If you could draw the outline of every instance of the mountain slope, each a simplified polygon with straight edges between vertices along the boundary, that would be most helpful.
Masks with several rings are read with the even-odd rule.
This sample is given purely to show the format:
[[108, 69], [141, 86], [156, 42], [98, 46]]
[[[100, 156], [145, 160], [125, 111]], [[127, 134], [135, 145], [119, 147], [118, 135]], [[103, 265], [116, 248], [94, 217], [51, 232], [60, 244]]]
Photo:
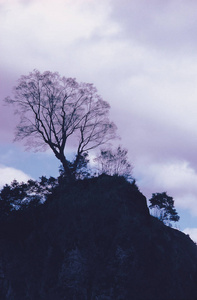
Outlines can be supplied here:
[[101, 176], [96, 178], [79, 181], [71, 185], [58, 187], [49, 198], [43, 206], [16, 213], [1, 224], [0, 269], [1, 299], [18, 300], [53, 299], [84, 300], [116, 299], [153, 300], [190, 300], [197, 299], [197, 251], [195, 243], [187, 236], [177, 230], [165, 226], [158, 220], [150, 216], [145, 197], [139, 191], [135, 183], [131, 184], [119, 177]]

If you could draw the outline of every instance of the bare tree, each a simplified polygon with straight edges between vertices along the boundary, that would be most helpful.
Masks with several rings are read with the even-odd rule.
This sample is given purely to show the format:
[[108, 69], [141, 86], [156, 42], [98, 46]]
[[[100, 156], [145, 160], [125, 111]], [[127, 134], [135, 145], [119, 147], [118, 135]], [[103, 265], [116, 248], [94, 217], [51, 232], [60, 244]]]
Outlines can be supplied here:
[[119, 145], [118, 148], [114, 150], [110, 149], [101, 149], [100, 154], [93, 160], [98, 163], [98, 167], [99, 171], [102, 174], [115, 175], [123, 176], [127, 179], [131, 179], [132, 167], [128, 160], [127, 153], [129, 152], [125, 149], [122, 149]]
[[17, 109], [16, 113], [20, 115], [20, 122], [16, 129], [15, 140], [21, 140], [26, 139], [28, 147], [38, 150], [45, 149], [46, 145], [50, 147], [55, 155], [61, 162], [67, 176], [71, 178], [71, 173], [66, 154], [66, 150], [68, 145], [68, 141], [72, 141], [76, 148], [76, 152], [74, 168], [77, 168], [78, 162], [83, 153], [102, 145], [115, 137], [116, 127], [113, 123], [109, 121], [108, 116], [110, 105], [99, 96], [96, 89], [93, 84], [83, 83], [79, 83], [73, 78], [60, 77], [59, 73], [53, 73], [49, 71], [41, 73], [36, 69], [27, 76], [23, 76], [18, 80], [18, 84], [13, 90], [13, 98], [8, 97], [4, 100], [10, 104], [16, 104]]

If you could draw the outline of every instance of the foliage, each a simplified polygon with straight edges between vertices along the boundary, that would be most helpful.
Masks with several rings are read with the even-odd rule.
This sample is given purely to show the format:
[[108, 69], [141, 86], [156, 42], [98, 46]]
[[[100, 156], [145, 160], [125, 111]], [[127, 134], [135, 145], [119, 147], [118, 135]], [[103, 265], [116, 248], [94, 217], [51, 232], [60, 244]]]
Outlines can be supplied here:
[[96, 89], [93, 84], [83, 83], [79, 83], [73, 78], [69, 78], [61, 77], [58, 73], [54, 73], [47, 71], [43, 73], [35, 70], [27, 76], [21, 76], [16, 87], [14, 87], [13, 94], [13, 98], [8, 97], [4, 100], [9, 104], [15, 104], [17, 108], [16, 112], [20, 115], [21, 119], [16, 131], [16, 140], [26, 139], [28, 147], [32, 147], [36, 149], [43, 149], [47, 146], [51, 148], [56, 157], [60, 160], [68, 177], [71, 177], [71, 174], [66, 156], [66, 152], [69, 142], [76, 148], [76, 157], [72, 166], [73, 168], [72, 172], [77, 169], [81, 155], [85, 152], [104, 144], [115, 137], [116, 126], [109, 120], [108, 116], [110, 105], [99, 96]]
[[99, 155], [94, 159], [98, 164], [99, 173], [103, 174], [107, 174], [112, 176], [114, 175], [123, 176], [128, 179], [129, 179], [133, 178], [131, 176], [132, 168], [128, 160], [127, 156], [128, 152], [126, 149], [122, 149], [120, 145], [118, 148], [114, 150], [110, 149], [109, 150], [105, 149], [102, 149]]
[[171, 221], [175, 222], [179, 221], [180, 218], [174, 207], [174, 201], [172, 197], [168, 196], [166, 192], [162, 192], [164, 193], [154, 193], [152, 194], [152, 198], [149, 200], [151, 204], [150, 203], [150, 208], [155, 210], [154, 214], [155, 214], [156, 217], [164, 223], [170, 226], [171, 226]]
[[39, 181], [35, 181], [31, 179], [26, 182], [28, 183], [20, 183], [15, 180], [9, 185], [7, 183], [0, 192], [0, 216], [1, 218], [9, 215], [12, 211], [24, 209], [33, 205], [36, 206], [44, 202], [49, 194], [51, 194], [53, 190], [57, 185], [57, 181], [55, 178], [51, 177], [47, 179], [45, 176], [41, 176]]
[[[91, 170], [88, 166], [89, 162], [89, 159], [88, 152], [83, 152], [79, 157], [77, 166], [75, 169], [75, 158], [72, 162], [68, 161], [68, 165], [71, 173], [73, 177], [77, 180], [82, 180], [91, 176]], [[59, 182], [67, 181], [67, 174], [64, 169], [62, 165], [61, 165], [59, 169], [60, 175], [58, 181], [59, 179]]]

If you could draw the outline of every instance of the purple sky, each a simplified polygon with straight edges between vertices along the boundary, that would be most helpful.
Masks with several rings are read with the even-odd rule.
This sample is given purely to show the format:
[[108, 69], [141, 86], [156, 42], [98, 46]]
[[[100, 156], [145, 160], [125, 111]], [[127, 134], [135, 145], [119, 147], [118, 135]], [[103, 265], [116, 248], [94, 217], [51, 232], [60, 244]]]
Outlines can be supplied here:
[[118, 125], [118, 133], [122, 137], [121, 144], [129, 150], [130, 160], [134, 167], [133, 174], [142, 192], [149, 198], [152, 193], [167, 191], [175, 200], [175, 205], [181, 217], [180, 227], [197, 241], [197, 77], [197, 2], [192, 0], [188, 1], [174, 0], [148, 0], [98, 0], [0, 0], [0, 164], [0, 186], [13, 179], [24, 180], [30, 177], [37, 178], [43, 174], [57, 176], [59, 163], [50, 152], [42, 153], [24, 152], [24, 147], [20, 144], [12, 143], [16, 121], [12, 109], [3, 106], [3, 98], [9, 94], [19, 76], [27, 74], [34, 69], [56, 71], [67, 77], [74, 77], [79, 81], [94, 83], [100, 94], [111, 106], [111, 119]]

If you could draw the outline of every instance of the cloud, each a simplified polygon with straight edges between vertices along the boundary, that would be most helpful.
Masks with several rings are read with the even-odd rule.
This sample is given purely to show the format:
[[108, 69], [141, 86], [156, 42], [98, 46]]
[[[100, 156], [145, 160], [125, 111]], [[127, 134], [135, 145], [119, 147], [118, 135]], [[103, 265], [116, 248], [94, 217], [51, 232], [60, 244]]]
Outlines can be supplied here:
[[197, 243], [197, 228], [185, 228], [184, 232], [183, 230], [184, 233], [189, 235], [192, 240], [196, 243]]
[[9, 184], [14, 180], [16, 179], [19, 182], [25, 182], [32, 178], [31, 177], [23, 172], [23, 171], [13, 168], [0, 165], [0, 188], [2, 188], [5, 184]]
[[182, 1], [174, 0], [170, 1], [154, 0], [149, 1], [143, 0], [137, 1], [119, 0], [115, 0], [113, 7], [113, 15], [114, 19], [119, 21], [124, 29], [125, 35], [128, 38], [144, 46], [156, 49], [165, 53], [183, 53], [186, 51], [196, 51], [196, 47], [197, 45], [195, 40], [196, 30], [196, 15], [197, 3], [194, 1]]
[[190, 166], [188, 162], [184, 161], [178, 161], [155, 163], [148, 164], [150, 163], [144, 160], [139, 163], [136, 173], [139, 179], [139, 185], [144, 188], [142, 189], [149, 199], [152, 193], [158, 192], [162, 192], [166, 191], [169, 195], [174, 197], [175, 202], [175, 208], [185, 209], [189, 210], [193, 216], [197, 216], [197, 172]]
[[[81, 45], [95, 36], [102, 36], [106, 37], [114, 34], [118, 29], [114, 23], [113, 25], [108, 21], [109, 9], [110, 11], [109, 1], [68, 1], [58, 0], [56, 1], [30, 1], [29, 6], [20, 1], [4, 3], [0, 12], [1, 16], [0, 27], [0, 33], [2, 37], [1, 54], [1, 64], [9, 66], [13, 69], [25, 69], [28, 71], [33, 68], [45, 68], [49, 61], [54, 68], [58, 68], [63, 65], [67, 55], [72, 57], [73, 46], [80, 51], [79, 42]], [[14, 52], [13, 50], [14, 43]]]

